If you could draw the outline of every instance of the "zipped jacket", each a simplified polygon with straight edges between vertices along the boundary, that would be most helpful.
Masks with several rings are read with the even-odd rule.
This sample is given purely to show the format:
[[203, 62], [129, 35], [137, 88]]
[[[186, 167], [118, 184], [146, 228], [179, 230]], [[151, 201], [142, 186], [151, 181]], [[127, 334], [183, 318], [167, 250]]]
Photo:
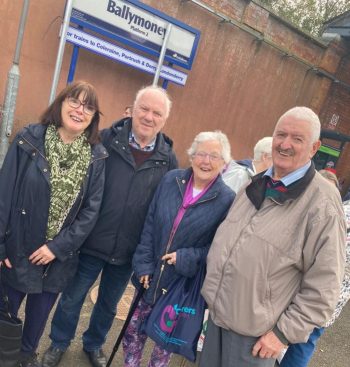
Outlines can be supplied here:
[[[46, 127], [40, 124], [35, 124], [24, 128], [15, 138], [9, 149], [0, 172], [0, 260], [9, 259], [12, 265], [11, 269], [2, 266], [3, 280], [15, 289], [25, 293], [40, 293], [44, 291], [57, 293], [63, 290], [76, 271], [79, 249], [91, 230], [96, 221], [102, 198], [104, 182], [104, 165], [107, 154], [106, 149], [100, 144], [93, 145], [91, 160], [87, 173], [76, 201], [70, 210], [60, 231], [51, 241], [46, 242], [46, 234], [50, 201], [50, 170], [46, 156], [44, 146]], [[46, 243], [56, 258], [46, 266], [32, 264], [28, 259], [31, 254]]]
[[164, 175], [170, 170], [177, 168], [177, 160], [172, 148], [172, 141], [162, 133], [158, 134], [153, 154], [137, 168], [129, 146], [129, 134], [133, 119], [127, 118], [116, 123], [109, 128], [102, 131], [102, 142], [110, 155], [106, 161], [105, 188], [102, 203], [98, 220], [93, 230], [82, 247], [81, 252], [101, 259], [111, 264], [119, 265], [130, 264], [141, 233], [148, 208], [157, 186]]
[[207, 273], [202, 292], [208, 305], [213, 322], [218, 326], [242, 335], [258, 337], [273, 329], [281, 341], [292, 343], [306, 342], [314, 328], [323, 326], [331, 316], [338, 298], [344, 270], [346, 226], [339, 191], [317, 173], [312, 164], [305, 176], [296, 183], [280, 198], [265, 198], [265, 189], [268, 178], [262, 173], [252, 178], [252, 182], [244, 190], [240, 191], [225, 220], [219, 227], [208, 255], [207, 266]]
[[160, 259], [166, 252], [175, 218], [182, 203], [187, 184], [192, 174], [192, 169], [185, 170], [174, 170], [168, 173], [161, 182], [154, 196], [147, 215], [140, 242], [133, 258], [133, 267], [134, 273], [133, 282], [136, 287], [140, 286], [139, 279], [141, 275], [150, 275], [151, 279], [150, 287], [144, 294], [144, 298], [147, 303], [153, 304], [159, 296], [163, 288], [167, 288], [170, 282], [177, 277], [192, 277], [198, 272], [200, 265], [205, 264], [208, 251], [217, 228], [225, 217], [235, 195], [229, 187], [225, 185], [220, 175], [204, 195], [196, 202], [187, 209], [176, 231], [167, 253], [176, 252], [176, 265], [169, 265]]

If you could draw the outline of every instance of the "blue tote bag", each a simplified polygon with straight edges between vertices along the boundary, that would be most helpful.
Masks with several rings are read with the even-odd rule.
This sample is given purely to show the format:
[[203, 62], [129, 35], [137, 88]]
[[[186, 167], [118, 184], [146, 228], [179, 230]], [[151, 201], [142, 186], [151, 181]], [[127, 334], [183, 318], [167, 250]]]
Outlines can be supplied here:
[[203, 265], [196, 275], [193, 278], [181, 277], [176, 278], [169, 286], [166, 293], [160, 296], [153, 308], [143, 327], [143, 331], [160, 346], [167, 351], [182, 355], [192, 362], [196, 360], [197, 344], [201, 331], [205, 308], [205, 301], [200, 293], [201, 288], [204, 280], [206, 269]]

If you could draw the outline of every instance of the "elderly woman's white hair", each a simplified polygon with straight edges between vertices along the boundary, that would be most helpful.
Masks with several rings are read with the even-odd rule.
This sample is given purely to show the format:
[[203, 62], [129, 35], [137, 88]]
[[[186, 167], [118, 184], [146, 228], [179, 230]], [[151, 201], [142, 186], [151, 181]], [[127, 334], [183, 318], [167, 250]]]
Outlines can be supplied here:
[[286, 117], [290, 116], [298, 120], [301, 120], [309, 123], [311, 129], [311, 133], [312, 143], [313, 143], [319, 140], [320, 136], [321, 128], [321, 124], [319, 118], [315, 112], [311, 109], [307, 107], [301, 106], [302, 107], [297, 106], [297, 107], [292, 108], [284, 113], [279, 119], [276, 125], [276, 129], [278, 125], [285, 117]]
[[271, 156], [272, 152], [272, 142], [273, 138], [271, 137], [264, 137], [258, 141], [254, 147], [254, 159], [255, 161], [259, 161], [262, 159], [262, 155], [265, 153]]
[[163, 97], [166, 106], [165, 117], [167, 119], [170, 113], [172, 102], [166, 90], [158, 86], [155, 86], [151, 85], [142, 88], [137, 92], [133, 106], [137, 105], [140, 98], [147, 92], [153, 92], [157, 93]]
[[230, 162], [232, 158], [231, 157], [231, 149], [229, 141], [226, 135], [217, 129], [216, 131], [208, 131], [199, 133], [194, 139], [191, 146], [188, 150], [187, 152], [190, 157], [191, 157], [196, 153], [198, 144], [201, 143], [208, 141], [218, 141], [221, 145], [222, 149], [221, 150], [221, 154], [226, 164]]

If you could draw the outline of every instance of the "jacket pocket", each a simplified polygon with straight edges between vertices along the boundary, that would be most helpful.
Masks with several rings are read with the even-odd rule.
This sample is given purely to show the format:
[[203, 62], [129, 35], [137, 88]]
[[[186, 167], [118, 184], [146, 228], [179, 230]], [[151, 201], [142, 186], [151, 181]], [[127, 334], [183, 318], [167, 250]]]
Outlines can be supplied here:
[[78, 266], [79, 258], [79, 251], [75, 251], [72, 257], [70, 257], [65, 261], [60, 261], [56, 259], [51, 262], [51, 266], [48, 267], [44, 273], [45, 275], [43, 278], [45, 283], [47, 287], [54, 287], [56, 291], [61, 292], [65, 288], [75, 275]]
[[274, 312], [272, 304], [272, 298], [271, 300], [272, 294], [269, 279], [267, 279], [266, 282], [266, 290], [265, 303], [264, 301], [265, 307], [266, 319], [267, 325], [271, 325], [275, 323], [274, 316]]
[[25, 256], [25, 233], [27, 225], [26, 224], [26, 218], [24, 217], [26, 213], [25, 209], [21, 208], [16, 208], [11, 212], [10, 224], [6, 231], [6, 240], [5, 238], [6, 251], [8, 258], [13, 261], [19, 256]]

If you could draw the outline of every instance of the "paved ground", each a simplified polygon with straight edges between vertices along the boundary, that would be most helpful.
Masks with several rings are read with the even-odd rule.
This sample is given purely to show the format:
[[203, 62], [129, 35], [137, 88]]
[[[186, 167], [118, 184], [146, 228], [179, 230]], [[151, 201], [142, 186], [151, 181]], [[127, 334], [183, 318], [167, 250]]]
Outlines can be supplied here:
[[[344, 309], [341, 316], [334, 325], [327, 330], [320, 340], [316, 353], [309, 367], [350, 367], [350, 303]], [[76, 338], [74, 340], [70, 348], [63, 357], [60, 367], [89, 367], [90, 365], [88, 360], [81, 348], [81, 334], [87, 326], [90, 314], [93, 304], [89, 296], [87, 297], [82, 312]], [[112, 351], [115, 340], [124, 321], [116, 319], [105, 345], [105, 352], [109, 355]], [[185, 367], [196, 366], [175, 355], [171, 362], [170, 367]], [[48, 322], [39, 350], [40, 354], [47, 348], [50, 342], [48, 335], [50, 322]], [[121, 350], [116, 355], [112, 365], [114, 367], [123, 367]], [[147, 355], [148, 357], [152, 346], [150, 342], [146, 347], [144, 362], [141, 367], [146, 367]]]
[[319, 341], [316, 353], [309, 367], [350, 367], [350, 303], [348, 303], [343, 310], [341, 315], [334, 325], [327, 329], [326, 331]]

